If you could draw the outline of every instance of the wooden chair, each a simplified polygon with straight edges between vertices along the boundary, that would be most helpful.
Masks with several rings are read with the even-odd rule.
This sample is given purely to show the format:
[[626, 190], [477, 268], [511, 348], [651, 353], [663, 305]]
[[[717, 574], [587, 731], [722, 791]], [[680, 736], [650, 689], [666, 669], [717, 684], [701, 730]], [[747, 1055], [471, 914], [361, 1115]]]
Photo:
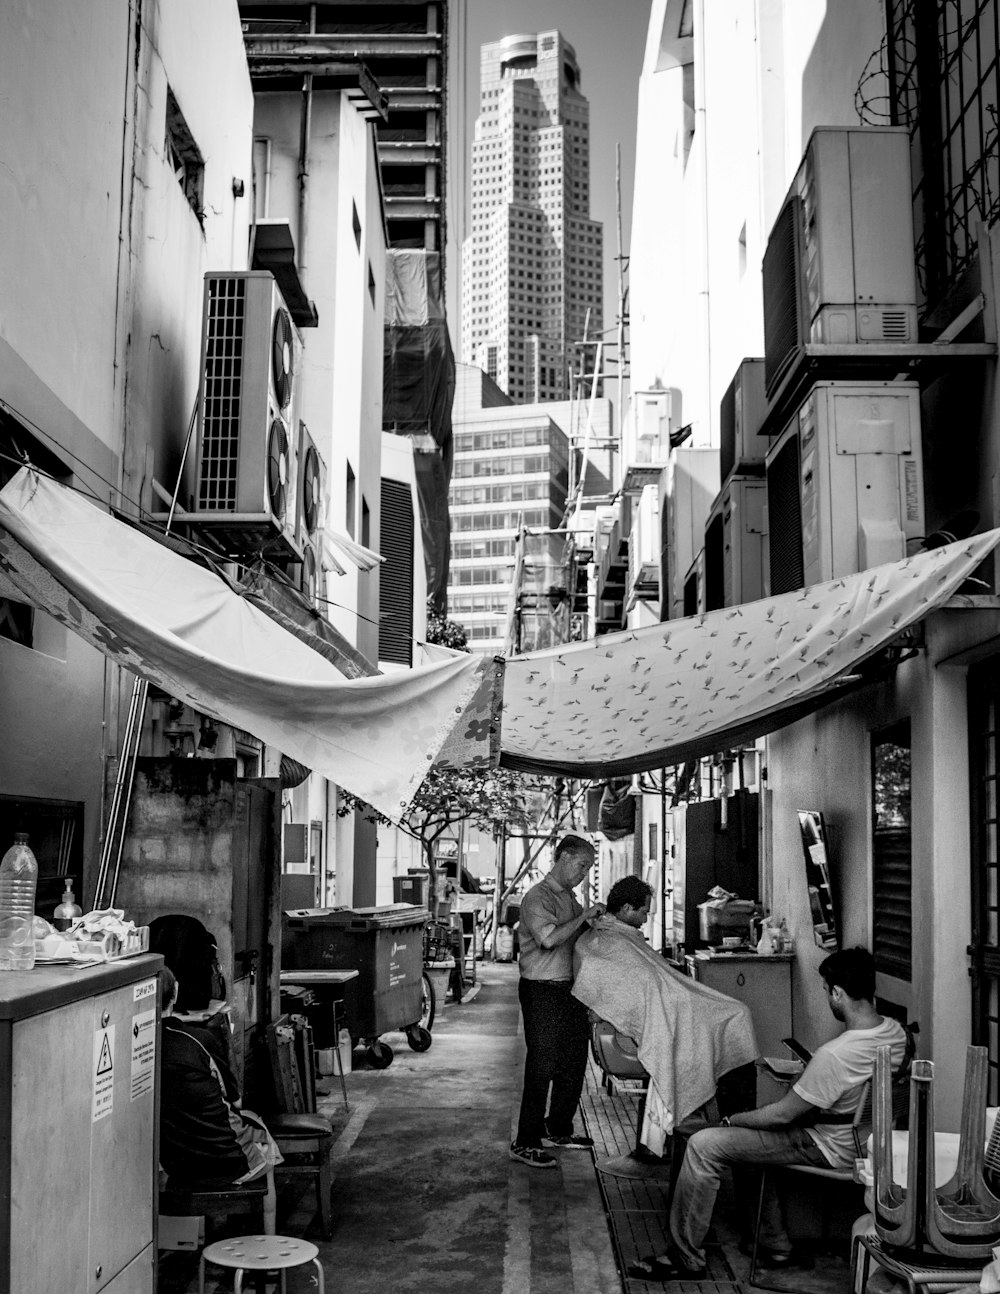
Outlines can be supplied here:
[[269, 1173], [241, 1185], [223, 1182], [202, 1181], [187, 1183], [172, 1178], [159, 1193], [158, 1211], [161, 1216], [176, 1217], [202, 1217], [206, 1215], [251, 1213], [260, 1216], [264, 1234], [275, 1235], [275, 1191], [273, 1175]]
[[279, 1112], [268, 1116], [266, 1123], [285, 1161], [275, 1169], [276, 1177], [307, 1177], [313, 1180], [316, 1188], [322, 1236], [326, 1240], [332, 1237], [332, 1173], [330, 1158], [333, 1142], [332, 1128], [328, 1118], [316, 1112], [315, 1083], [312, 1055], [311, 1028], [302, 1017], [284, 1017], [267, 1027], [266, 1034]]

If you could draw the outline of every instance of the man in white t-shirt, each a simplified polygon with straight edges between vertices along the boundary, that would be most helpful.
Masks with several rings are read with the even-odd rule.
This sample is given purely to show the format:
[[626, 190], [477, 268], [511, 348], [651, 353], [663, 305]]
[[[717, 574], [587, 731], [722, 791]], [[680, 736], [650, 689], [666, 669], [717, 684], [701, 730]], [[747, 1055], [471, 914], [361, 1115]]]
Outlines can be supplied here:
[[[878, 1047], [890, 1045], [893, 1070], [903, 1062], [907, 1045], [906, 1032], [896, 1021], [882, 1017], [874, 1008], [875, 970], [872, 955], [860, 947], [831, 954], [819, 967], [833, 1015], [846, 1026], [843, 1033], [818, 1049], [799, 1078], [780, 1100], [758, 1109], [734, 1114], [717, 1126], [696, 1132], [689, 1141], [675, 1187], [669, 1222], [672, 1247], [668, 1253], [641, 1258], [627, 1270], [630, 1278], [666, 1281], [705, 1278], [704, 1238], [709, 1227], [723, 1168], [749, 1164], [769, 1166], [797, 1164], [839, 1168], [852, 1166], [856, 1153], [851, 1123], [865, 1083], [870, 1079]], [[768, 1267], [785, 1267], [791, 1262], [791, 1249], [775, 1193], [767, 1191], [761, 1221], [760, 1242]]]

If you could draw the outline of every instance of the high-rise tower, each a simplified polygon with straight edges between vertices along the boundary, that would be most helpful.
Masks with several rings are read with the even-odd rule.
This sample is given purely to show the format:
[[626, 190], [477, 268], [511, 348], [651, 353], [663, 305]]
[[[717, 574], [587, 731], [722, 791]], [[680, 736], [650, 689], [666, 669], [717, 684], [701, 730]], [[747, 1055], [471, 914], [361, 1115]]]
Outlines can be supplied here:
[[589, 217], [589, 103], [579, 90], [580, 75], [574, 49], [557, 30], [531, 35], [515, 35], [481, 47], [480, 112], [476, 122], [472, 156], [471, 232], [462, 245], [462, 359], [485, 370], [515, 401], [537, 402], [570, 398], [569, 368], [580, 353], [574, 347], [587, 335], [593, 339], [602, 327], [602, 225]]

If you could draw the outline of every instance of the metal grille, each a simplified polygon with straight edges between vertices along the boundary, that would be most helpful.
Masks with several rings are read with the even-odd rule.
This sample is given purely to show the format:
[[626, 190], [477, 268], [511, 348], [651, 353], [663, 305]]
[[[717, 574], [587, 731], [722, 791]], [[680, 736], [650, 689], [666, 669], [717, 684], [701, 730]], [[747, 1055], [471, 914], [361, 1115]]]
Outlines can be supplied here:
[[969, 670], [970, 783], [971, 787], [972, 895], [972, 1043], [987, 1047], [989, 1068], [988, 1104], [997, 1104], [1000, 1099], [1000, 849], [998, 845], [998, 720], [1000, 713], [1000, 658], [995, 657]]
[[914, 195], [914, 225], [919, 290], [925, 307], [933, 307], [975, 257], [977, 223], [993, 224], [1000, 216], [1000, 154], [998, 150], [998, 105], [1000, 98], [999, 0], [887, 0], [888, 36], [886, 66], [889, 81], [890, 121], [910, 128]]
[[246, 299], [246, 282], [242, 278], [225, 277], [208, 280], [202, 414], [200, 474], [198, 485], [199, 509], [209, 511], [234, 511], [237, 507], [238, 463], [240, 440], [240, 416], [243, 391]]
[[765, 350], [765, 385], [768, 398], [772, 395], [795, 356], [803, 335], [801, 315], [799, 230], [801, 222], [801, 200], [797, 196], [788, 202], [779, 216], [765, 252], [762, 268]]
[[801, 506], [799, 483], [799, 435], [792, 435], [770, 463], [767, 470], [768, 535], [770, 572], [770, 591], [774, 595], [803, 588], [804, 576]]
[[912, 849], [911, 826], [911, 741], [909, 720], [872, 735], [873, 872], [872, 883], [873, 953], [877, 969], [909, 982], [912, 975]]

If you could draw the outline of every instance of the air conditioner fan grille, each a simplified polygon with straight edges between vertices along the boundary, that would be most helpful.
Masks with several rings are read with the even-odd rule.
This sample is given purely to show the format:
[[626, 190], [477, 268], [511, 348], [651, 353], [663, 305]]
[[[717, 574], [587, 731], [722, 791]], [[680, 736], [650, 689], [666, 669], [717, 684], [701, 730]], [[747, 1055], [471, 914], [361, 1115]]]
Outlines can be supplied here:
[[241, 400], [243, 396], [246, 301], [246, 281], [227, 277], [209, 281], [206, 325], [201, 440], [201, 463], [198, 486], [199, 508], [206, 511], [235, 511], [237, 503]]

